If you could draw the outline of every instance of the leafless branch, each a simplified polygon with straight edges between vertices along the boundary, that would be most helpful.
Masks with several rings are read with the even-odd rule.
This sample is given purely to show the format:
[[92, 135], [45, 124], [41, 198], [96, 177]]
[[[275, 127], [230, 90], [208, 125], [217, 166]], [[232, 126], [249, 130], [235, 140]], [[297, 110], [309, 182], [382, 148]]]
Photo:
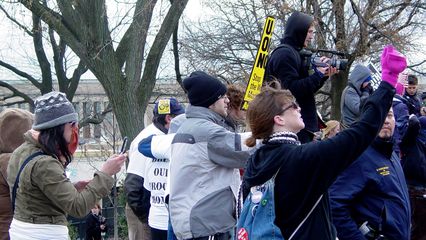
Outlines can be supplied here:
[[0, 66], [2, 66], [8, 69], [18, 75], [27, 79], [36, 87], [40, 89], [41, 87], [41, 83], [33, 77], [27, 73], [22, 71], [11, 65], [1, 60], [0, 61]]
[[108, 104], [108, 105], [102, 112], [98, 113], [91, 114], [91, 115], [80, 120], [79, 123], [80, 128], [86, 126], [90, 124], [99, 124], [103, 122], [105, 118], [108, 113], [112, 112], [112, 108], [111, 104]]
[[25, 26], [18, 21], [8, 13], [6, 9], [2, 8], [4, 7], [0, 5], [0, 9], [6, 16], [6, 17], [14, 23], [20, 28], [28, 34], [28, 35], [33, 36], [33, 33]]
[[[10, 84], [3, 81], [0, 81], [0, 87], [3, 87], [10, 90], [12, 93], [11, 95], [2, 97], [0, 100], [3, 101], [15, 97], [19, 97], [23, 99], [22, 102], [27, 103], [29, 104], [32, 109], [34, 106], [33, 100], [26, 94], [16, 88]], [[20, 101], [18, 102], [13, 102], [16, 103], [21, 103]], [[7, 104], [9, 103], [5, 103], [3, 104]], [[7, 106], [9, 106], [8, 104]]]

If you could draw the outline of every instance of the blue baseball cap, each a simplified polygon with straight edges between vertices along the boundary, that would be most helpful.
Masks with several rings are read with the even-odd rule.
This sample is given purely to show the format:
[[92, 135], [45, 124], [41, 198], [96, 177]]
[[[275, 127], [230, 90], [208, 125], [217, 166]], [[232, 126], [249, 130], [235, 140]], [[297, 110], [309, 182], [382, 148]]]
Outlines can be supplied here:
[[162, 98], [157, 101], [154, 107], [153, 111], [154, 115], [161, 115], [166, 114], [179, 115], [183, 113], [185, 113], [185, 111], [184, 107], [180, 104], [178, 100], [174, 98]]

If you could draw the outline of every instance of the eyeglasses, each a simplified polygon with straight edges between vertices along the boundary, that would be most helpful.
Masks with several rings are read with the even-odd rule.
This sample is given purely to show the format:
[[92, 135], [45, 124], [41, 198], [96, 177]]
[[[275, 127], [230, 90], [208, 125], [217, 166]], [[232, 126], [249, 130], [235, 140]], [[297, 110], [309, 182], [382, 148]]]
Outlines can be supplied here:
[[279, 115], [283, 114], [284, 112], [292, 108], [294, 109], [298, 109], [299, 107], [299, 106], [296, 102], [292, 102], [291, 105], [286, 107], [281, 111]]

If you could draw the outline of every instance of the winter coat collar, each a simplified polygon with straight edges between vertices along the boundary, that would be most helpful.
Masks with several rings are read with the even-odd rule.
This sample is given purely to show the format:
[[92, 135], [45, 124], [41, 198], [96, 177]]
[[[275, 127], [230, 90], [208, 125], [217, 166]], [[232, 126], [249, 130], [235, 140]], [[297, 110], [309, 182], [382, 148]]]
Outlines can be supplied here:
[[272, 144], [277, 143], [275, 144], [284, 143], [299, 145], [301, 144], [296, 134], [291, 132], [284, 131], [282, 132], [276, 132], [269, 136], [269, 138], [265, 139], [263, 143], [268, 143]]
[[282, 151], [276, 150], [283, 147], [294, 147], [300, 144], [296, 134], [289, 132], [279, 132], [273, 134], [267, 139], [265, 139], [265, 145], [260, 148], [249, 158], [249, 162], [243, 178], [244, 183], [244, 189], [249, 189], [250, 187], [259, 185], [264, 183], [271, 178], [284, 163], [285, 159], [282, 155]]
[[226, 127], [230, 127], [225, 123], [225, 118], [218, 114], [219, 113], [214, 112], [207, 108], [197, 106], [189, 105], [186, 110], [186, 116], [188, 119], [193, 118], [199, 118], [207, 120], [215, 123], [226, 128]]
[[371, 145], [372, 147], [380, 153], [384, 155], [387, 159], [390, 159], [392, 155], [394, 142], [393, 139], [389, 140], [381, 139], [383, 138], [376, 137], [376, 138]]

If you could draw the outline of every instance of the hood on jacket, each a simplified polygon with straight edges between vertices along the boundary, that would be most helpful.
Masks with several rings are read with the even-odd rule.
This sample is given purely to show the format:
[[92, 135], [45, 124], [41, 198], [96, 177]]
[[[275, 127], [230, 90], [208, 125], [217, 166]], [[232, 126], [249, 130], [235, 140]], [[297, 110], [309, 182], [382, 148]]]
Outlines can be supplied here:
[[349, 78], [349, 83], [351, 83], [356, 89], [359, 93], [361, 90], [361, 86], [367, 78], [367, 77], [371, 76], [371, 72], [369, 68], [361, 64], [357, 64], [351, 72]]
[[314, 18], [310, 15], [296, 11], [288, 18], [285, 28], [284, 36], [281, 42], [292, 46], [298, 50], [300, 50], [304, 47], [304, 43], [307, 35], [308, 30], [310, 26], [313, 22]]
[[24, 133], [31, 129], [33, 121], [33, 114], [28, 111], [20, 109], [14, 108], [6, 109], [0, 113], [0, 153], [11, 153], [19, 146], [24, 142]]
[[250, 156], [246, 169], [243, 176], [244, 188], [249, 188], [253, 186], [257, 186], [262, 184], [271, 179], [278, 170], [283, 163], [284, 159], [279, 151], [273, 151], [277, 148], [277, 144], [268, 144], [264, 145], [257, 150], [256, 150], [254, 154]]

